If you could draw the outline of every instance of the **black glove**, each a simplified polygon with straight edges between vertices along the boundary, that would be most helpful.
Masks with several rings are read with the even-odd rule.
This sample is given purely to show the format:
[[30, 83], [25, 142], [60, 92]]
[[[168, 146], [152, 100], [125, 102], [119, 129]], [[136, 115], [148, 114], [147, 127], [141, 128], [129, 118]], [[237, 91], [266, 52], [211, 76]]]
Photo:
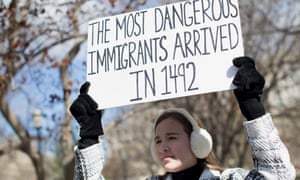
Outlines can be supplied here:
[[98, 138], [99, 136], [104, 134], [101, 122], [102, 111], [101, 110], [97, 110], [98, 106], [98, 104], [87, 94], [90, 86], [90, 82], [86, 82], [81, 86], [80, 90], [80, 94], [70, 107], [70, 111], [79, 124], [80, 126], [80, 136], [81, 138], [78, 143], [78, 148], [82, 149], [91, 145], [98, 143]]
[[234, 58], [233, 63], [238, 69], [238, 70], [234, 78], [233, 83], [237, 88], [233, 90], [239, 105], [242, 113], [246, 118], [248, 120], [252, 120], [257, 118], [265, 114], [265, 110], [263, 105], [260, 101], [260, 96], [262, 95], [265, 82], [263, 76], [259, 73], [255, 67], [255, 63], [253, 59], [245, 56], [243, 57]]

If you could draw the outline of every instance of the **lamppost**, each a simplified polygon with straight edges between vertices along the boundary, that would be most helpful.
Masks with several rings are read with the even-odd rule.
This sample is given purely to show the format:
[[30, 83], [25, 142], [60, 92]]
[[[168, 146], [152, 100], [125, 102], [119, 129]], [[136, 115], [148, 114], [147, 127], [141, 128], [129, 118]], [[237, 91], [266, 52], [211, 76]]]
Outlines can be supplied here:
[[39, 165], [38, 169], [39, 175], [38, 173], [39, 180], [44, 180], [44, 169], [43, 164], [42, 147], [42, 141], [41, 133], [42, 123], [42, 114], [40, 109], [35, 109], [33, 112], [32, 117], [33, 115], [33, 125], [36, 130], [37, 130], [37, 137], [38, 147], [39, 161]]

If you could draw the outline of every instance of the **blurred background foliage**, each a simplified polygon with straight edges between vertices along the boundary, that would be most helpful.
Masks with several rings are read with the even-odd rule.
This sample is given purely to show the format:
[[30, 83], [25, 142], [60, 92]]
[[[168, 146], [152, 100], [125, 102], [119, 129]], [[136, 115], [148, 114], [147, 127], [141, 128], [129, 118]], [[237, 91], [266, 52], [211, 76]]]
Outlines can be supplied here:
[[[155, 1], [151, 0], [59, 0], [55, 1], [45, 0], [1, 0], [0, 5], [0, 140], [0, 176], [15, 179], [73, 179], [74, 159], [73, 148], [78, 138], [78, 126], [69, 113], [68, 108], [73, 99], [77, 96], [80, 85], [85, 81], [87, 26], [88, 21], [97, 18], [151, 7], [174, 2], [166, 0]], [[226, 91], [129, 106], [107, 109], [104, 113], [103, 121], [105, 128], [107, 157], [104, 174], [108, 179], [143, 179], [146, 175], [156, 174], [162, 170], [153, 162], [149, 150], [149, 140], [151, 135], [152, 121], [159, 110], [163, 108], [174, 107], [184, 107], [200, 120], [213, 136], [215, 154], [224, 167], [239, 167], [251, 168], [252, 164], [249, 147], [245, 138], [242, 125], [243, 119], [233, 95], [231, 91]], [[267, 109], [272, 115], [281, 137], [288, 148], [293, 162], [299, 175], [300, 158], [299, 153], [300, 141], [298, 137], [300, 132], [299, 111], [300, 88], [300, 0], [241, 0], [239, 2], [245, 54], [255, 59], [259, 70], [266, 79], [266, 86], [262, 99]]]

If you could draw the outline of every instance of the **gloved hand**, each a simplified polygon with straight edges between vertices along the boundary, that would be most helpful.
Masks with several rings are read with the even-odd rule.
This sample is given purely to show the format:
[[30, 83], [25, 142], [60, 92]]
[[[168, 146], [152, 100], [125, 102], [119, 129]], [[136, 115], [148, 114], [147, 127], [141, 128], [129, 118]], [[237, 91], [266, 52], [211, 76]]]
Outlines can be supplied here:
[[246, 56], [242, 57], [234, 58], [233, 63], [238, 69], [238, 70], [233, 80], [233, 84], [237, 87], [234, 91], [235, 96], [239, 104], [242, 113], [246, 118], [248, 120], [252, 120], [257, 118], [265, 114], [265, 110], [263, 105], [260, 101], [260, 96], [262, 95], [265, 82], [263, 76], [259, 73], [255, 67], [255, 63], [253, 59], [249, 57]]
[[87, 94], [90, 86], [90, 82], [86, 82], [81, 86], [80, 90], [80, 94], [75, 101], [71, 104], [70, 109], [70, 111], [79, 124], [80, 126], [80, 136], [81, 138], [78, 143], [78, 149], [82, 149], [91, 145], [98, 143], [98, 138], [99, 136], [104, 134], [103, 131], [101, 120], [102, 112], [101, 110], [97, 110], [98, 106], [98, 104]]

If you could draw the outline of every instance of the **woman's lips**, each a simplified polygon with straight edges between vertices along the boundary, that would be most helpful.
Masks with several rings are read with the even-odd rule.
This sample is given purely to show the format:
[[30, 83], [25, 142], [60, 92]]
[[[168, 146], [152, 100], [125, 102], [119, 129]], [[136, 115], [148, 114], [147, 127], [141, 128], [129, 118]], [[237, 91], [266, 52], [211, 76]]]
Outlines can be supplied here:
[[160, 159], [163, 161], [168, 161], [172, 159], [175, 159], [173, 158], [175, 157], [171, 156], [167, 155], [169, 156], [164, 156]]

